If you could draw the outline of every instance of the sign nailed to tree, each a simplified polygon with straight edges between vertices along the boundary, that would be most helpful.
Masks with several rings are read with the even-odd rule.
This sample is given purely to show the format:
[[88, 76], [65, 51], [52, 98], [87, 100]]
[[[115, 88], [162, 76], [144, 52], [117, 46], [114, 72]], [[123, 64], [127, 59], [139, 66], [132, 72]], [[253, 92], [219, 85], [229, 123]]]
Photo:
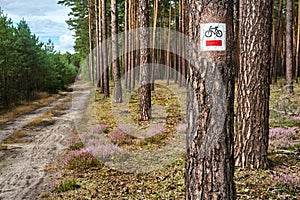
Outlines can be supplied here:
[[226, 24], [224, 23], [204, 23], [206, 24], [201, 24], [201, 51], [225, 51], [226, 49]]

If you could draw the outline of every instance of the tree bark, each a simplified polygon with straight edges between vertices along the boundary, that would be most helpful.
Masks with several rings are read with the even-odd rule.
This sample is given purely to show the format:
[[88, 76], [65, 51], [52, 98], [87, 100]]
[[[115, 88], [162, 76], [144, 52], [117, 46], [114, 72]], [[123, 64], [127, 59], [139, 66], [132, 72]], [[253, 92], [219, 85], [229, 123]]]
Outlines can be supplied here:
[[300, 64], [300, 3], [298, 0], [298, 24], [297, 28], [298, 26], [297, 37], [297, 43], [296, 58], [296, 69], [295, 76], [296, 74], [296, 78], [297, 82], [298, 80], [300, 65], [299, 62]]
[[[179, 55], [177, 49], [178, 51], [178, 42], [177, 38], [179, 37], [177, 33], [175, 32], [174, 36], [173, 37], [174, 41], [173, 46], [173, 68], [174, 68], [173, 72], [175, 73], [174, 76], [174, 83], [176, 84], [178, 80], [178, 72], [177, 74], [178, 68], [178, 61]], [[175, 0], [174, 1], [175, 8], [174, 11], [173, 15], [174, 13], [175, 27], [175, 31], [178, 31], [178, 25], [177, 8], [176, 10], [178, 3], [178, 2], [179, 1]]]
[[[182, 54], [183, 48], [182, 50], [183, 44], [183, 42], [181, 37], [179, 33], [178, 36], [178, 40], [177, 38], [178, 42], [177, 48], [178, 60], [178, 65], [177, 74], [178, 78], [177, 81], [179, 86], [181, 85], [182, 79], [182, 75], [181, 71], [182, 65]], [[182, 11], [181, 6], [182, 8], [182, 3], [180, 0], [178, 4], [178, 8], [179, 6], [178, 11], [179, 11], [178, 16], [178, 32], [181, 32], [182, 20]]]
[[[211, 1], [209, 0], [188, 0], [189, 34], [190, 44], [186, 44], [189, 62], [188, 101], [188, 107], [187, 116], [188, 120], [187, 139], [187, 154], [185, 171], [186, 195], [186, 199], [226, 199], [228, 200], [235, 199], [235, 190], [233, 178], [233, 123], [234, 75], [232, 51], [233, 43], [233, 0], [227, 0]], [[198, 42], [202, 36], [200, 26], [207, 23], [222, 23], [226, 24], [226, 51], [201, 51], [202, 55], [199, 54], [201, 46]]]
[[155, 55], [156, 49], [156, 29], [157, 23], [158, 7], [158, 0], [156, 0], [154, 1], [154, 5], [153, 24], [153, 29], [152, 46], [152, 53], [151, 58], [152, 62], [151, 67], [151, 89], [152, 91], [156, 88], [154, 88], [155, 78], [155, 69], [156, 57], [155, 59], [156, 53]]
[[149, 68], [150, 55], [149, 48], [149, 38], [150, 40], [149, 33], [149, 12], [148, 1], [146, 0], [140, 0], [139, 3], [140, 28], [139, 36], [140, 40], [140, 87], [139, 91], [140, 95], [140, 115], [139, 120], [142, 121], [147, 121], [150, 119], [151, 115], [151, 90], [149, 82], [150, 77]]
[[124, 54], [123, 52], [124, 59], [124, 63], [123, 67], [124, 71], [124, 78], [125, 88], [128, 89], [129, 89], [128, 79], [129, 63], [129, 55], [128, 51], [129, 47], [128, 42], [128, 17], [129, 19], [128, 12], [128, 0], [125, 0], [125, 13], [124, 32]]
[[93, 9], [94, 11], [93, 6], [92, 0], [89, 0], [88, 3], [88, 9], [89, 27], [89, 72], [91, 84], [94, 85], [94, 57], [93, 48], [94, 50], [93, 43]]
[[129, 49], [130, 49], [128, 54], [129, 56], [128, 65], [129, 63], [128, 70], [129, 68], [128, 77], [128, 89], [131, 90], [135, 87], [134, 86], [135, 80], [134, 81], [135, 75], [135, 54], [134, 50], [135, 40], [135, 36], [134, 38], [135, 32], [134, 30], [135, 26], [135, 1], [133, 0], [129, 0], [129, 20], [128, 18], [129, 24], [129, 28], [128, 41]]
[[101, 7], [102, 11], [101, 10], [102, 18], [102, 49], [103, 63], [104, 83], [103, 88], [104, 86], [104, 94], [107, 99], [110, 95], [109, 90], [109, 74], [108, 57], [108, 50], [106, 34], [106, 25], [107, 27], [106, 20], [106, 0], [103, 0], [101, 1], [102, 5]]
[[240, 5], [240, 0], [234, 0], [234, 9], [233, 14], [234, 34], [233, 39], [234, 37], [234, 47], [233, 54], [235, 70], [235, 78], [239, 77], [238, 76], [239, 62], [239, 51], [240, 39], [239, 41], [240, 35], [240, 21], [239, 23], [240, 15], [239, 7]]
[[122, 101], [122, 88], [120, 78], [120, 68], [119, 64], [118, 39], [118, 10], [117, 8], [118, 0], [111, 0], [111, 30], [112, 34], [111, 38], [112, 44], [112, 60], [113, 58], [112, 64], [114, 80], [114, 94], [113, 101], [116, 103], [121, 103]]
[[137, 16], [137, 5], [136, 7], [137, 2], [135, 1], [133, 1], [132, 14], [132, 19], [131, 24], [132, 22], [131, 28], [132, 26], [132, 43], [131, 43], [133, 51], [131, 57], [132, 57], [131, 74], [131, 89], [132, 91], [135, 87], [135, 82], [138, 78], [135, 77], [139, 74], [136, 73], [137, 70], [138, 72], [137, 57], [138, 53], [137, 52], [139, 51], [137, 47], [139, 38], [138, 39], [137, 21], [138, 23]]
[[272, 17], [272, 0], [266, 0], [260, 1], [254, 0], [241, 0], [241, 10], [242, 14], [241, 25], [240, 60], [240, 65], [238, 81], [237, 100], [236, 128], [235, 139], [235, 164], [243, 168], [247, 167], [252, 168], [266, 168], [268, 165], [267, 154], [269, 130], [269, 96], [270, 90], [269, 86], [270, 60]]
[[96, 48], [95, 50], [96, 56], [95, 54], [96, 62], [96, 81], [97, 87], [100, 87], [100, 82], [99, 84], [100, 76], [100, 59], [99, 42], [99, 9], [98, 0], [95, 0], [94, 2], [95, 18], [94, 16], [95, 24], [95, 44]]
[[281, 24], [282, 16], [282, 8], [283, 0], [279, 0], [278, 11], [275, 31], [274, 32], [274, 46], [272, 60], [272, 66], [273, 76], [272, 76], [274, 83], [277, 83], [277, 67], [278, 61], [277, 63], [278, 57], [278, 53], [279, 47], [278, 49], [279, 43], [279, 39], [280, 27], [282, 23]]
[[172, 8], [172, 3], [170, 0], [169, 12], [168, 29], [167, 47], [166, 58], [166, 67], [167, 65], [166, 71], [167, 69], [166, 74], [166, 85], [169, 85], [170, 78], [171, 58], [170, 48], [171, 34], [171, 24]]
[[98, 15], [99, 33], [99, 46], [98, 44], [99, 52], [99, 77], [98, 84], [100, 88], [100, 93], [104, 94], [104, 76], [103, 59], [103, 53], [102, 55], [103, 50], [102, 41], [103, 41], [102, 26], [102, 5], [101, 0], [98, 0], [98, 11], [99, 11]]
[[276, 80], [277, 83], [277, 79], [278, 75], [283, 74], [281, 73], [283, 70], [282, 71], [283, 67], [283, 55], [284, 49], [283, 51], [284, 46], [283, 48], [284, 43], [283, 28], [283, 20], [281, 20], [279, 28], [279, 40], [277, 56], [275, 61], [276, 61], [275, 63], [276, 67], [276, 71], [274, 73], [274, 84]]
[[294, 93], [293, 88], [293, 27], [293, 4], [292, 0], [287, 0], [286, 9], [287, 9], [286, 14], [286, 93], [288, 94], [292, 94]]
[[[186, 62], [184, 58], [185, 58], [185, 50], [183, 49], [181, 53], [182, 53], [181, 66], [181, 75], [182, 77], [180, 81], [180, 86], [186, 86], [187, 70]], [[185, 7], [186, 1], [184, 0], [182, 1], [181, 2], [181, 16], [182, 14], [181, 23], [181, 30], [182, 34], [185, 34], [185, 21], [186, 17], [185, 15], [186, 9], [186, 5]], [[184, 47], [186, 46], [184, 40], [182, 40], [182, 48], [186, 48]]]

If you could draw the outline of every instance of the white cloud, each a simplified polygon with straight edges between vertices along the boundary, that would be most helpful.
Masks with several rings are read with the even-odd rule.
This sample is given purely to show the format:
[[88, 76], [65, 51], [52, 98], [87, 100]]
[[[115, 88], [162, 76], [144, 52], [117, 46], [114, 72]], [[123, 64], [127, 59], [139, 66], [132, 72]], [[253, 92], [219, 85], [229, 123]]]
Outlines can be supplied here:
[[[67, 25], [65, 22], [68, 18], [69, 8], [57, 4], [57, 0], [31, 0], [30, 2], [22, 0], [0, 0], [0, 6], [4, 11], [13, 21], [16, 24], [23, 19], [27, 22], [33, 34], [35, 34], [40, 37], [43, 42], [46, 42], [47, 38], [63, 38], [59, 39], [59, 43], [54, 43], [56, 50], [60, 50], [62, 53], [66, 51], [73, 52], [73, 48], [74, 40], [71, 36], [67, 38], [68, 35], [73, 35], [73, 33], [69, 30]], [[67, 43], [64, 41], [68, 41]]]
[[75, 52], [72, 50], [74, 42], [74, 37], [72, 35], [68, 34], [64, 34], [59, 37], [59, 44], [61, 45], [57, 46], [56, 45], [56, 50], [60, 50], [61, 52], [65, 52], [67, 51], [71, 53]]

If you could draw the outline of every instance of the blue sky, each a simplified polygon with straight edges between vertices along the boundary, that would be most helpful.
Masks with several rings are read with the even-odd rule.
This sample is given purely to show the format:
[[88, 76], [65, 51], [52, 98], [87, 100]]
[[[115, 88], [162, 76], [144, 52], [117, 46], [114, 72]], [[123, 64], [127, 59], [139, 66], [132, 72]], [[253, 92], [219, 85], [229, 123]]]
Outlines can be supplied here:
[[28, 24], [33, 34], [39, 36], [41, 42], [47, 42], [49, 38], [51, 39], [54, 44], [57, 51], [61, 51], [63, 53], [67, 51], [72, 53], [74, 51], [73, 48], [74, 41], [73, 34], [69, 29], [65, 21], [68, 19], [69, 8], [57, 4], [57, 0], [32, 0], [28, 1], [22, 0], [0, 0], [0, 6], [4, 13], [8, 15], [16, 25], [23, 17]]

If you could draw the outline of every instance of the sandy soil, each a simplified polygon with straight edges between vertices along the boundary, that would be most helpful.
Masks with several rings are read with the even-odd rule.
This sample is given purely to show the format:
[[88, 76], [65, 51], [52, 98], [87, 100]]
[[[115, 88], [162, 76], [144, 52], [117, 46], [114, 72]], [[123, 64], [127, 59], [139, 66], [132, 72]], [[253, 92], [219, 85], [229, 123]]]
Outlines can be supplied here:
[[[6, 200], [11, 199], [38, 199], [45, 186], [48, 185], [47, 180], [48, 172], [47, 167], [51, 166], [58, 157], [67, 147], [71, 136], [75, 129], [75, 121], [82, 113], [86, 104], [84, 103], [88, 98], [90, 94], [85, 89], [85, 85], [77, 83], [74, 87], [74, 91], [52, 103], [27, 114], [25, 114], [12, 121], [0, 125], [0, 143], [2, 147], [0, 151], [0, 199]], [[20, 138], [15, 142], [8, 144], [2, 142], [16, 131], [21, 131], [25, 133], [25, 136]], [[29, 125], [37, 118], [43, 118], [43, 121], [33, 125]], [[53, 115], [44, 118], [43, 117], [49, 110]]]

